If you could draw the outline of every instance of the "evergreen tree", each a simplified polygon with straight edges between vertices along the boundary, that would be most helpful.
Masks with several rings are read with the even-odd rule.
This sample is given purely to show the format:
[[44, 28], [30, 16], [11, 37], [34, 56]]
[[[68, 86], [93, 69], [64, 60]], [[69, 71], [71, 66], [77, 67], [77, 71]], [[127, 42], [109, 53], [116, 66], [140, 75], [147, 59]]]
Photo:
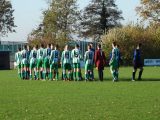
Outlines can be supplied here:
[[121, 15], [122, 13], [122, 11], [118, 10], [116, 3], [115, 5], [115, 0], [91, 0], [91, 1], [87, 7], [85, 8], [83, 12], [81, 25], [82, 29], [82, 35], [86, 37], [94, 37], [94, 39], [98, 39], [99, 41], [100, 36], [106, 32], [111, 28], [116, 27], [121, 25], [120, 22], [123, 18]]

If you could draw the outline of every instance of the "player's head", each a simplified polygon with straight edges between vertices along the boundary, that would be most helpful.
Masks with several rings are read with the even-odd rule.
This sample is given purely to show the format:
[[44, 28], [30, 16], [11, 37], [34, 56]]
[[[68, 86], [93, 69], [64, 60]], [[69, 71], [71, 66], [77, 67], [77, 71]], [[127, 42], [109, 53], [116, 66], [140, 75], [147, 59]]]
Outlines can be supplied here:
[[33, 47], [33, 50], [37, 49], [36, 48], [35, 44]]
[[65, 45], [65, 50], [68, 50], [68, 45]]
[[37, 49], [37, 45], [34, 45], [33, 48], [33, 50], [36, 50]]
[[90, 43], [91, 48], [93, 48], [93, 43]]
[[137, 49], [139, 49], [143, 46], [142, 45], [140, 42], [137, 46]]
[[97, 47], [99, 49], [101, 49], [101, 44], [98, 44]]
[[116, 42], [113, 42], [112, 45], [113, 49], [114, 48], [117, 46]]
[[29, 49], [27, 48], [28, 51], [32, 50], [34, 47], [35, 46], [31, 47], [30, 45]]
[[27, 50], [29, 51], [30, 50], [30, 46], [28, 44], [27, 46]]
[[36, 45], [35, 48], [38, 49], [38, 47], [40, 46]]
[[21, 51], [21, 47], [19, 47], [18, 49], [19, 53]]
[[76, 44], [75, 47], [77, 49], [79, 49], [79, 44]]
[[92, 46], [91, 48], [91, 45], [88, 45], [88, 50], [91, 50]]
[[47, 48], [50, 48], [51, 46], [51, 44], [47, 44]]
[[26, 51], [27, 49], [27, 45], [24, 45], [23, 49], [24, 48]]
[[58, 45], [56, 44], [54, 48], [56, 51], [58, 49]]
[[52, 43], [51, 45], [51, 49], [53, 50], [54, 49], [54, 45]]
[[44, 44], [41, 44], [40, 47], [43, 48], [44, 48]]

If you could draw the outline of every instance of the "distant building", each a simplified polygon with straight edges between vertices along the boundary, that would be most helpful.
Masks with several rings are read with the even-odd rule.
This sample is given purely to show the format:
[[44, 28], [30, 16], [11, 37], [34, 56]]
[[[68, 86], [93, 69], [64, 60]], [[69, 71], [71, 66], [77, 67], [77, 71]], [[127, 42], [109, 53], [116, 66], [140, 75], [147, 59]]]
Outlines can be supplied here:
[[21, 42], [7, 41], [0, 41], [0, 70], [9, 69], [13, 69], [14, 67], [14, 60], [15, 54], [17, 51], [20, 46], [21, 48], [26, 44], [28, 43], [26, 42]]

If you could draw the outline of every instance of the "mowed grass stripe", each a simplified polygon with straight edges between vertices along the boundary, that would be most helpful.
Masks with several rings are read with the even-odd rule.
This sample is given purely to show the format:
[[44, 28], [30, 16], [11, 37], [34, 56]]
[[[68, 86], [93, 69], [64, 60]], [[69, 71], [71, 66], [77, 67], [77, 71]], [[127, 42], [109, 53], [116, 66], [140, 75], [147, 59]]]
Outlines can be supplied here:
[[[50, 120], [108, 120], [159, 120], [160, 116], [160, 73], [159, 75], [160, 67], [148, 67], [144, 69], [143, 81], [131, 82], [131, 77], [132, 67], [120, 68], [120, 82], [116, 83], [111, 82], [113, 81], [108, 68], [105, 71], [105, 76], [106, 80], [103, 82], [95, 81], [97, 82], [89, 82], [85, 83], [84, 81], [80, 82], [74, 82], [52, 81], [54, 82], [46, 81], [27, 81], [19, 80], [15, 70], [11, 71], [0, 71], [0, 120]], [[96, 78], [98, 78], [96, 72], [95, 73]]]

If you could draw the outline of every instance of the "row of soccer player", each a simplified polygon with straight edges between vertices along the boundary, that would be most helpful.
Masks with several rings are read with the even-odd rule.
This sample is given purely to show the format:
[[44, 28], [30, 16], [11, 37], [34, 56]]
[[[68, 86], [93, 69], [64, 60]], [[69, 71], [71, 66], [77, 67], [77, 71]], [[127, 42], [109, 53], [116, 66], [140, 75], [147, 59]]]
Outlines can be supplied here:
[[[55, 46], [48, 44], [46, 49], [44, 47], [43, 43], [38, 50], [38, 46], [34, 46], [32, 50], [27, 49], [27, 45], [26, 47], [25, 45], [22, 51], [20, 47], [19, 50], [15, 55], [16, 65], [17, 65], [19, 77], [22, 79], [33, 79], [33, 75], [35, 80], [43, 79], [44, 80], [48, 79], [52, 80], [54, 79], [58, 80], [59, 78], [59, 74], [58, 67], [59, 69], [59, 64], [60, 62], [63, 70], [62, 73], [62, 79], [65, 80], [81, 80], [82, 78], [80, 61], [82, 60], [82, 57], [80, 49], [78, 44], [76, 44], [74, 49], [71, 52], [68, 48], [68, 45], [66, 45], [60, 57], [60, 52], [57, 45]], [[97, 45], [97, 50], [95, 51], [93, 47], [93, 44], [89, 44], [91, 45], [88, 45], [88, 49], [85, 53], [84, 57], [85, 65], [85, 80], [93, 80], [94, 78], [94, 74], [93, 69], [95, 64], [96, 67], [98, 71], [99, 78], [102, 82], [103, 80], [103, 71], [106, 64], [106, 58], [104, 53], [101, 48], [100, 44]], [[110, 62], [109, 63], [111, 72], [113, 77], [113, 81], [118, 81], [118, 75], [120, 56], [120, 52], [115, 42], [113, 42], [112, 47], [113, 47], [110, 58]], [[134, 69], [132, 79], [135, 80], [135, 73], [137, 68], [139, 68], [139, 61], [137, 61], [137, 58], [133, 58], [135, 59]], [[134, 57], [140, 56], [135, 53], [138, 53], [136, 48]]]
[[[58, 49], [58, 46], [48, 45], [47, 44], [47, 48], [44, 48], [43, 43], [38, 50], [38, 48], [37, 46], [33, 47], [34, 48], [30, 51], [31, 50], [27, 49], [27, 45], [26, 47], [25, 45], [22, 51], [20, 47], [19, 50], [15, 55], [16, 65], [17, 65], [19, 77], [22, 79], [33, 79], [33, 75], [34, 77], [34, 79], [51, 79], [49, 80], [57, 79], [58, 81], [59, 77], [59, 72], [58, 70], [59, 66], [59, 62], [60, 62], [63, 69], [63, 79], [66, 80], [70, 80], [74, 79], [75, 80], [79, 80], [82, 78], [80, 66], [80, 62], [82, 58], [81, 53], [80, 49], [79, 51], [79, 47], [78, 43], [72, 51], [69, 51], [68, 46], [67, 44], [64, 49], [64, 50], [61, 55], [61, 60], [60, 57], [60, 53]], [[94, 53], [91, 49], [91, 45], [88, 46], [88, 50], [85, 54], [85, 58], [86, 66], [85, 65], [86, 72], [86, 76], [85, 78], [86, 80], [93, 79], [93, 74], [92, 76], [93, 68], [94, 57]], [[72, 72], [72, 68], [74, 68], [74, 72]], [[67, 73], [68, 70], [68, 75]]]

